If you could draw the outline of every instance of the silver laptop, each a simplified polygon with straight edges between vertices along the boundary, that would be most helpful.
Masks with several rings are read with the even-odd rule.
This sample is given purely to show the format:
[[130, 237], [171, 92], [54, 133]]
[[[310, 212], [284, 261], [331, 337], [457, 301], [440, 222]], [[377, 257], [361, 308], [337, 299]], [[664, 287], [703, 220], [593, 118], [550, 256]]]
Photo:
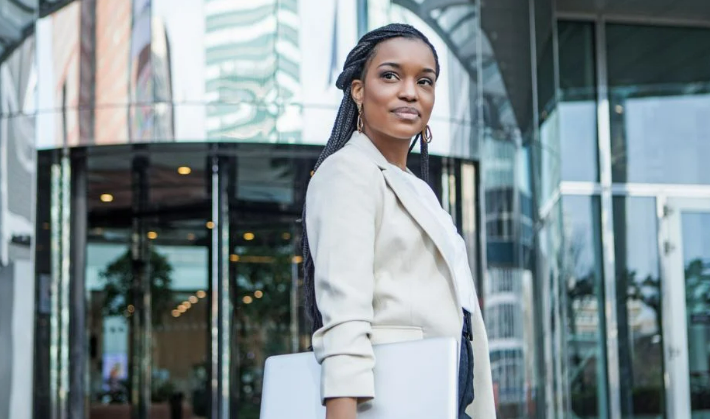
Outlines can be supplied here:
[[[427, 419], [457, 419], [458, 348], [454, 338], [434, 338], [409, 342], [375, 345], [374, 349], [376, 364], [374, 371], [376, 396], [374, 400], [359, 404], [357, 418], [362, 419], [418, 418]], [[267, 359], [264, 374], [260, 419], [325, 419], [325, 410], [320, 401], [320, 366], [311, 352], [297, 354], [274, 356]]]

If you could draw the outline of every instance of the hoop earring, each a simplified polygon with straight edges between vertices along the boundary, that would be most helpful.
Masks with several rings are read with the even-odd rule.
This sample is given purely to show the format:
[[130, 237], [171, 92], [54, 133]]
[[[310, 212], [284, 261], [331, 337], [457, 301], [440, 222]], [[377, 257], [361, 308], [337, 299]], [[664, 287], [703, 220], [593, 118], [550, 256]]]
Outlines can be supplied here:
[[433, 136], [429, 125], [426, 125], [425, 129], [423, 130], [421, 134], [422, 138], [427, 144], [431, 143]]
[[358, 110], [357, 129], [360, 134], [362, 134], [363, 133], [364, 125], [362, 118], [362, 105], [358, 105]]

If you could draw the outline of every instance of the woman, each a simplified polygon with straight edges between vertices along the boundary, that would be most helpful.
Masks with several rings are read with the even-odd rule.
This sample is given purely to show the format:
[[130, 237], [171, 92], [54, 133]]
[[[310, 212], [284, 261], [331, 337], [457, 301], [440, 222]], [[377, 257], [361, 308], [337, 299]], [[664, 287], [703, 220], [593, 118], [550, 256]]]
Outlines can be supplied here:
[[455, 336], [461, 345], [459, 377], [459, 418], [495, 419], [487, 339], [467, 259], [465, 245], [450, 217], [442, 208], [430, 187], [407, 170], [406, 163], [412, 137], [421, 144], [422, 171], [425, 181], [428, 171], [427, 144], [432, 138], [428, 123], [434, 103], [439, 64], [435, 49], [424, 35], [409, 25], [392, 24], [365, 34], [349, 55], [336, 84], [345, 93], [329, 141], [317, 162], [308, 188], [304, 216], [304, 267], [307, 307], [314, 322], [313, 349], [322, 369], [321, 394], [329, 419], [355, 419], [357, 403], [375, 397], [373, 372], [374, 360], [372, 345], [442, 336]]

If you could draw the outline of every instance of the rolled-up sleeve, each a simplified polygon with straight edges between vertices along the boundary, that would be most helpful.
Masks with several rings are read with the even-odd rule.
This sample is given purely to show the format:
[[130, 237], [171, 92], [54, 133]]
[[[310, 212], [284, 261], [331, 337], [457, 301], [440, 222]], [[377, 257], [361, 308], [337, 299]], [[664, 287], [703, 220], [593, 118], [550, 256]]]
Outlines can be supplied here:
[[306, 222], [309, 245], [315, 268], [314, 283], [317, 304], [323, 319], [323, 327], [313, 334], [313, 345], [315, 356], [322, 367], [321, 384], [321, 401], [335, 397], [355, 397], [361, 401], [375, 397], [373, 369], [375, 362], [372, 346], [369, 338], [373, 316], [373, 300], [374, 280], [373, 265], [380, 176], [379, 169], [368, 161], [361, 161], [352, 154], [337, 153], [326, 160], [311, 180], [306, 197]]

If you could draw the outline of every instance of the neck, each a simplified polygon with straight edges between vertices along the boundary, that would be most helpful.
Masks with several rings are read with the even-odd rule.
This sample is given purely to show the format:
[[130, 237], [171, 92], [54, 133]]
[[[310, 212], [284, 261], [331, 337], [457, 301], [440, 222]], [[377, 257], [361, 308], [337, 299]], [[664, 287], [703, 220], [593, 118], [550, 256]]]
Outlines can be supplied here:
[[391, 137], [373, 132], [366, 127], [363, 133], [367, 136], [388, 162], [398, 167], [403, 170], [406, 170], [407, 157], [409, 152], [410, 143], [410, 139], [403, 139]]

